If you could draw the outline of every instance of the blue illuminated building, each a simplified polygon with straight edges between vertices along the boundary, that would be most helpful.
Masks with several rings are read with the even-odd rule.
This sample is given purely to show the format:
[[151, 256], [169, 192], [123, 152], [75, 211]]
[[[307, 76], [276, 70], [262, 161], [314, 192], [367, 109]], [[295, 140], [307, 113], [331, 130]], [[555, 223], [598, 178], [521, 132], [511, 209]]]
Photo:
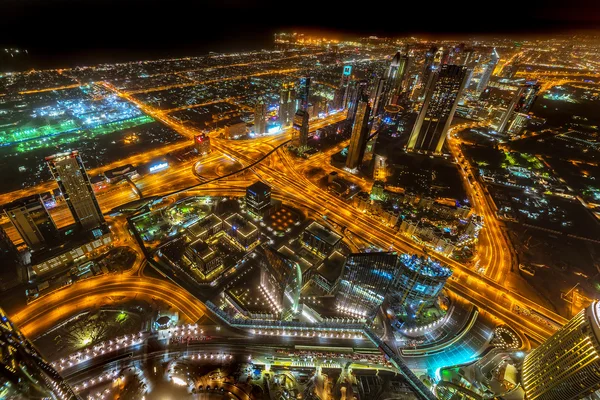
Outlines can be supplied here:
[[433, 305], [444, 286], [447, 279], [452, 275], [452, 270], [429, 258], [421, 257], [415, 255], [403, 254], [399, 257], [398, 270], [391, 286], [391, 290], [398, 304], [406, 308], [416, 312], [424, 307]]
[[355, 253], [348, 256], [338, 288], [337, 299], [337, 309], [341, 312], [356, 317], [371, 319], [387, 295], [396, 272], [398, 255], [393, 252], [374, 252], [372, 253]]
[[268, 214], [271, 207], [271, 188], [267, 185], [260, 181], [258, 181], [246, 188], [246, 204], [248, 211], [257, 216], [262, 217]]

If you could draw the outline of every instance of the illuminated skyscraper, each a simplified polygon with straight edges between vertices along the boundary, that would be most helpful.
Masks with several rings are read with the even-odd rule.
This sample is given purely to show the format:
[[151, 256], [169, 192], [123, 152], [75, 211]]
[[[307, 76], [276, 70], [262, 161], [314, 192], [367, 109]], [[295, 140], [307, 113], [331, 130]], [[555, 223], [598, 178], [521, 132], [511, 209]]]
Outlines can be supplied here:
[[477, 86], [477, 92], [480, 93], [487, 87], [490, 79], [499, 61], [500, 57], [497, 52], [495, 48], [492, 51], [490, 58], [484, 69], [483, 73]]
[[340, 103], [341, 105], [340, 110], [346, 107], [349, 100], [350, 88], [350, 82], [352, 71], [352, 65], [346, 65], [343, 67], [343, 71], [340, 83], [340, 93], [342, 94], [342, 98]]
[[255, 105], [254, 122], [254, 133], [258, 135], [262, 135], [262, 134], [266, 133], [266, 106], [262, 97], [259, 97]]
[[380, 252], [376, 253], [358, 253], [350, 254], [346, 261], [342, 278], [339, 284], [337, 298], [337, 307], [340, 311], [354, 316], [366, 318], [371, 318], [384, 300], [396, 272], [397, 254], [390, 252]]
[[361, 165], [366, 147], [369, 134], [369, 126], [370, 108], [367, 95], [363, 94], [361, 99], [357, 105], [356, 118], [355, 116], [346, 162], [346, 167], [350, 169], [356, 169]]
[[292, 145], [302, 149], [306, 148], [308, 142], [309, 124], [309, 116], [308, 111], [298, 110], [294, 117], [293, 124], [292, 141]]
[[434, 73], [431, 79], [432, 81], [426, 94], [423, 106], [416, 121], [410, 136], [407, 147], [410, 150], [416, 150], [435, 153], [439, 154], [446, 139], [447, 133], [450, 126], [460, 97], [463, 91], [465, 82], [467, 75], [467, 67], [452, 65], [442, 65], [439, 71]]
[[523, 86], [523, 90], [521, 92], [521, 96], [515, 109], [518, 112], [525, 113], [529, 113], [536, 99], [541, 87], [537, 82], [532, 83], [528, 83]]
[[103, 215], [97, 201], [83, 163], [77, 151], [58, 154], [46, 158], [46, 161], [60, 189], [76, 223], [85, 229], [93, 229], [105, 224]]
[[379, 77], [375, 77], [372, 83], [370, 94], [370, 100], [372, 105], [373, 116], [376, 116], [382, 114], [384, 109], [384, 99], [385, 79]]
[[522, 382], [528, 400], [560, 400], [581, 399], [596, 392], [600, 387], [600, 302], [596, 301], [580, 312], [548, 339], [526, 356], [522, 369]]
[[515, 92], [511, 100], [496, 129], [498, 133], [503, 133], [507, 127], [509, 122], [513, 116], [518, 102], [521, 98], [523, 90], [520, 86]]
[[304, 76], [300, 78], [300, 82], [297, 93], [298, 106], [297, 110], [301, 110], [307, 112], [308, 112], [309, 99], [310, 87], [310, 76]]
[[266, 245], [257, 247], [257, 252], [260, 257], [259, 265], [261, 273], [260, 278], [260, 287], [274, 303], [275, 312], [284, 314], [287, 311], [293, 314], [297, 313], [299, 309], [299, 303], [302, 286], [302, 272], [300, 266], [276, 250]]
[[279, 120], [282, 128], [291, 125], [293, 120], [293, 117], [295, 113], [295, 92], [292, 85], [288, 84], [284, 84], [282, 88], [280, 93], [279, 114]]
[[39, 195], [33, 195], [15, 201], [4, 206], [4, 212], [30, 250], [35, 251], [58, 244], [59, 235], [58, 231], [45, 206]]
[[69, 400], [78, 398], [72, 390], [53, 367], [45, 361], [35, 348], [10, 321], [4, 311], [0, 309], [0, 370], [0, 399], [34, 399]]
[[439, 49], [435, 46], [433, 46], [426, 52], [424, 60], [423, 70], [419, 79], [419, 89], [414, 91], [415, 99], [421, 99], [426, 93], [432, 80], [430, 79], [433, 72], [437, 70], [438, 65], [436, 61], [435, 57]]
[[385, 75], [384, 96], [384, 106], [390, 104], [396, 104], [398, 98], [402, 91], [404, 82], [408, 67], [409, 58], [405, 55], [401, 55], [398, 51], [392, 60], [388, 69]]
[[368, 81], [364, 80], [356, 82], [352, 91], [351, 97], [349, 101], [347, 116], [347, 120], [354, 121], [356, 114], [358, 105], [360, 101], [366, 93], [368, 89]]
[[246, 204], [249, 211], [258, 216], [263, 216], [267, 214], [270, 209], [271, 205], [271, 188], [267, 185], [260, 181], [258, 181], [246, 188]]

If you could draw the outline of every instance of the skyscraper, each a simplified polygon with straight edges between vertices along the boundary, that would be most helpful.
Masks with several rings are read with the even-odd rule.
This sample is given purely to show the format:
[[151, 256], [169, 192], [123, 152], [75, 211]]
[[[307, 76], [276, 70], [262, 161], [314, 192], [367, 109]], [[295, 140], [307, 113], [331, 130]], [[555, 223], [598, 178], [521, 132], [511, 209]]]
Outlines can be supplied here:
[[259, 97], [255, 105], [254, 122], [254, 133], [258, 135], [262, 135], [262, 134], [266, 133], [266, 106], [262, 97]]
[[342, 278], [339, 285], [337, 297], [337, 308], [341, 311], [359, 317], [371, 317], [384, 300], [396, 271], [397, 254], [390, 252], [379, 252], [377, 253], [358, 253], [350, 254], [346, 261]]
[[423, 106], [416, 121], [410, 136], [407, 147], [410, 150], [416, 150], [437, 153], [441, 153], [443, 145], [460, 97], [464, 88], [464, 84], [467, 76], [467, 67], [452, 65], [442, 65], [439, 71], [433, 73], [432, 81], [426, 94]]
[[295, 98], [292, 97], [293, 91], [291, 85], [283, 84], [282, 88], [280, 92], [280, 98], [278, 114], [280, 124], [282, 128], [288, 126], [292, 123], [293, 116], [295, 112], [294, 106]]
[[373, 112], [373, 116], [376, 116], [382, 114], [384, 109], [384, 99], [385, 79], [379, 77], [375, 77], [372, 83], [370, 91], [370, 98]]
[[68, 153], [62, 153], [46, 157], [46, 161], [60, 189], [76, 223], [84, 229], [93, 229], [105, 224], [103, 215], [97, 201], [81, 158], [76, 150]]
[[532, 83], [528, 83], [523, 86], [523, 90], [521, 92], [521, 96], [516, 106], [515, 111], [523, 113], [529, 113], [536, 99], [541, 87], [537, 82]]
[[431, 82], [431, 76], [433, 72], [437, 69], [438, 65], [435, 58], [438, 49], [436, 46], [432, 46], [426, 53], [424, 59], [424, 63], [423, 68], [419, 82], [419, 89], [414, 91], [415, 99], [421, 99], [426, 93]]
[[350, 87], [350, 82], [352, 71], [352, 65], [344, 65], [342, 76], [340, 82], [340, 91], [342, 98], [340, 101], [341, 107], [338, 108], [342, 109], [345, 108], [348, 102], [349, 91]]
[[600, 389], [600, 302], [596, 301], [580, 312], [548, 339], [526, 356], [522, 369], [522, 382], [528, 400], [558, 400], [581, 399]]
[[0, 373], [0, 399], [31, 399], [74, 400], [78, 398], [74, 392], [51, 365], [47, 363], [25, 336], [14, 326], [2, 309], [0, 309], [0, 361], [2, 373]]
[[363, 158], [369, 134], [369, 124], [370, 108], [367, 95], [363, 94], [357, 105], [356, 118], [355, 116], [346, 162], [346, 167], [350, 169], [356, 169], [361, 165]]
[[402, 55], [398, 51], [391, 62], [385, 75], [384, 96], [384, 106], [390, 104], [396, 104], [398, 97], [401, 93], [403, 88], [403, 84], [407, 72], [409, 59], [407, 55]]
[[500, 57], [497, 52], [495, 48], [493, 48], [490, 59], [486, 65], [483, 72], [479, 82], [477, 86], [477, 92], [480, 93], [487, 87], [491, 76], [495, 69], [499, 61]]
[[4, 206], [4, 212], [30, 250], [35, 251], [58, 244], [59, 235], [58, 231], [45, 206], [39, 195], [33, 195], [15, 201]]
[[297, 110], [301, 110], [307, 112], [309, 103], [310, 83], [310, 76], [304, 76], [300, 78], [300, 82], [297, 93], [298, 105]]
[[358, 105], [360, 101], [366, 93], [368, 88], [368, 81], [364, 80], [357, 81], [352, 91], [351, 97], [349, 102], [347, 116], [347, 120], [354, 121], [356, 114]]
[[292, 144], [298, 148], [302, 149], [306, 148], [308, 143], [309, 123], [309, 115], [307, 111], [302, 110], [298, 110], [294, 116], [293, 125], [292, 140]]
[[257, 181], [246, 189], [246, 204], [249, 211], [258, 216], [263, 216], [267, 214], [271, 207], [271, 188], [267, 185], [261, 181]]
[[518, 101], [521, 99], [523, 88], [519, 87], [515, 92], [507, 108], [500, 121], [496, 130], [500, 133], [503, 133], [507, 127], [509, 122], [513, 116], [514, 112], [515, 112]]

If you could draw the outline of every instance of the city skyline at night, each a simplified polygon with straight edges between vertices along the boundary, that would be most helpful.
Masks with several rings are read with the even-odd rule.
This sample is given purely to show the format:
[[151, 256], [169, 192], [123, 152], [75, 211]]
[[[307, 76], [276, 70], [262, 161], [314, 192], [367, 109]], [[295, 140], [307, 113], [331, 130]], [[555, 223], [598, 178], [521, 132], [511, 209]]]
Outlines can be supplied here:
[[600, 396], [598, 353], [600, 345], [600, 8], [595, 3], [510, 2], [490, 8], [476, 2], [430, 4], [370, 3], [362, 13], [349, 4], [297, 3], [294, 8], [274, 2], [221, 2], [143, 1], [6, 0], [0, 28], [0, 330], [0, 398], [134, 399], [195, 398], [254, 400], [296, 398], [330, 400], [442, 399], [453, 400], [552, 400], [595, 399]]

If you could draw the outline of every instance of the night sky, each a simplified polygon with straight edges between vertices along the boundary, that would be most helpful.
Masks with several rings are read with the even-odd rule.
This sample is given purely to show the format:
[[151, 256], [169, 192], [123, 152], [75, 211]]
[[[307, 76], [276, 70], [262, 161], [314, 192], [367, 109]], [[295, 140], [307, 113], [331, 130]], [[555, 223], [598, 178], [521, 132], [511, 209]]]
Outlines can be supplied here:
[[600, 30], [600, 2], [592, 0], [576, 1], [537, 0], [461, 1], [430, 2], [398, 0], [388, 2], [366, 1], [364, 7], [357, 7], [348, 2], [307, 1], [205, 0], [188, 1], [176, 0], [0, 0], [0, 47], [19, 47], [29, 49], [32, 64], [39, 67], [80, 64], [205, 54], [209, 51], [231, 51], [245, 49], [271, 48], [274, 31], [294, 29], [301, 31], [323, 30], [341, 38], [344, 34], [399, 36], [409, 34], [425, 34], [433, 38], [437, 36], [510, 35], [517, 37], [544, 34], [556, 34], [575, 29]]

